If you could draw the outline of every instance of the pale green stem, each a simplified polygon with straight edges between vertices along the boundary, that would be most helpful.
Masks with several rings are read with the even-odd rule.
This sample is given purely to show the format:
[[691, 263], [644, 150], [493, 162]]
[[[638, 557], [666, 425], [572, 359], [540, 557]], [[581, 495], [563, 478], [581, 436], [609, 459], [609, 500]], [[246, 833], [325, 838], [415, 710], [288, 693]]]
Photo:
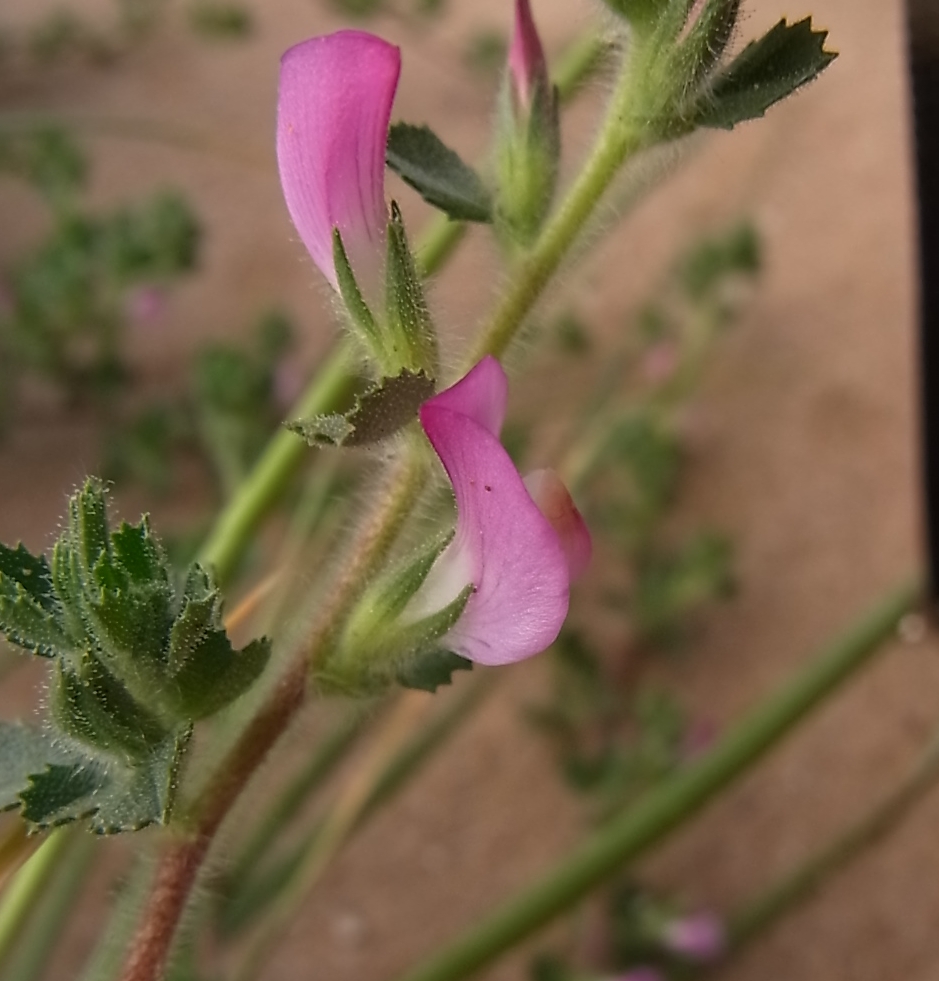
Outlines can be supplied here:
[[[261, 519], [279, 497], [304, 458], [310, 451], [305, 442], [295, 434], [282, 428], [272, 438], [247, 478], [221, 513], [199, 554], [199, 561], [214, 569], [217, 580], [223, 584], [230, 579], [245, 548]], [[290, 414], [289, 418], [303, 418], [331, 411], [349, 389], [354, 363], [349, 344], [342, 343], [331, 352]]]
[[919, 585], [907, 585], [896, 591], [811, 661], [795, 679], [767, 699], [722, 738], [709, 754], [659, 785], [634, 806], [608, 822], [559, 863], [549, 873], [491, 913], [461, 936], [398, 981], [458, 981], [493, 963], [503, 953], [581, 901], [593, 889], [689, 819], [735, 778], [744, 772], [785, 736], [808, 712], [855, 674], [892, 635], [899, 621], [911, 609], [919, 594]]
[[641, 78], [645, 61], [642, 51], [635, 51], [618, 83], [602, 129], [590, 155], [574, 184], [530, 251], [513, 271], [511, 284], [489, 322], [476, 339], [465, 360], [465, 371], [487, 354], [501, 356], [539, 299], [555, 272], [594, 214], [598, 204], [627, 160], [644, 147], [651, 134], [641, 122], [642, 106], [636, 102], [641, 96]]
[[68, 847], [73, 833], [66, 829], [58, 829], [51, 832], [48, 837], [11, 880], [5, 892], [0, 910], [0, 966], [9, 955], [36, 903], [41, 897], [50, 879]]
[[96, 853], [97, 839], [88, 833], [78, 831], [70, 834], [69, 849], [56, 865], [54, 877], [44, 890], [34, 916], [20, 935], [14, 955], [3, 973], [4, 981], [36, 981], [42, 974], [49, 959], [56, 950], [66, 923], [76, 906], [78, 895], [85, 882], [86, 874]]
[[915, 766], [899, 784], [859, 819], [854, 821], [833, 840], [817, 851], [729, 919], [728, 926], [728, 940], [731, 953], [743, 947], [800, 903], [812, 897], [819, 886], [833, 874], [864, 854], [898, 827], [914, 808], [939, 782], [939, 736], [935, 736]]

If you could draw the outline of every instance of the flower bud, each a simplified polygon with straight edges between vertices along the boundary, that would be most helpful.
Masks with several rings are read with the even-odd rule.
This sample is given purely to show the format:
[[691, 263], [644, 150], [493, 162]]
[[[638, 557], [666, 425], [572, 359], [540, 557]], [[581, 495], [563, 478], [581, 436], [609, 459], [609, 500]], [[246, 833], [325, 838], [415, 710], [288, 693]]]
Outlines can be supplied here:
[[508, 59], [508, 71], [502, 90], [496, 146], [497, 218], [513, 238], [528, 245], [538, 233], [551, 202], [556, 183], [560, 150], [557, 95], [549, 80], [543, 48], [535, 27], [528, 0], [516, 0], [514, 32]]

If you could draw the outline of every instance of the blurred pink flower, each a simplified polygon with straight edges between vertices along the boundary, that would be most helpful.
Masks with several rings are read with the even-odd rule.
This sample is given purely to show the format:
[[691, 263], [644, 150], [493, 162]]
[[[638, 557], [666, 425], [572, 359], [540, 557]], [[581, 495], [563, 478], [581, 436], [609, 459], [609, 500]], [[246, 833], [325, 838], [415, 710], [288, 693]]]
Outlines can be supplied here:
[[421, 617], [447, 606], [471, 583], [474, 589], [458, 621], [440, 641], [441, 645], [473, 661], [490, 665], [511, 663], [544, 651], [556, 638], [567, 615], [571, 581], [587, 567], [591, 552], [590, 534], [561, 480], [550, 471], [538, 471], [524, 482], [499, 440], [507, 402], [507, 379], [498, 361], [489, 355], [476, 365], [461, 381], [422, 404], [419, 418], [451, 481], [458, 511], [454, 538], [438, 560], [412, 602], [412, 616]]
[[681, 748], [681, 759], [685, 762], [691, 762], [706, 754], [718, 737], [719, 727], [714, 720], [706, 718], [699, 718], [692, 721], [688, 726], [683, 736]]
[[333, 256], [333, 232], [338, 227], [348, 259], [367, 303], [381, 297], [388, 212], [384, 196], [385, 155], [392, 104], [401, 71], [400, 49], [373, 35], [358, 31], [344, 31], [310, 39], [291, 48], [282, 57], [278, 100], [277, 155], [283, 191], [290, 215], [311, 257], [335, 290], [339, 287]]
[[127, 296], [127, 313], [131, 320], [140, 324], [149, 324], [159, 318], [166, 308], [167, 303], [165, 291], [157, 285], [146, 285], [135, 288]]
[[529, 0], [516, 0], [514, 30], [508, 56], [508, 67], [513, 92], [519, 106], [527, 110], [531, 108], [537, 87], [542, 84], [547, 91], [549, 84], [545, 54], [531, 12]]
[[661, 384], [668, 381], [674, 374], [680, 364], [679, 350], [677, 344], [672, 341], [659, 341], [651, 346], [644, 354], [641, 364], [642, 373], [647, 381], [654, 384]]
[[702, 912], [673, 920], [665, 927], [662, 938], [664, 946], [672, 952], [693, 961], [700, 962], [709, 962], [721, 957], [726, 947], [726, 932], [722, 920], [711, 912]]

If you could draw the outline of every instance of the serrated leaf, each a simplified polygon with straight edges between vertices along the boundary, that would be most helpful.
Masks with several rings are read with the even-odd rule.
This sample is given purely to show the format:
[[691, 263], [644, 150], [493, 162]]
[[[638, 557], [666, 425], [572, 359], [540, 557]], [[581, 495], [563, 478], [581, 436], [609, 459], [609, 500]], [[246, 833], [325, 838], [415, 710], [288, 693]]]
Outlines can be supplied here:
[[783, 19], [761, 38], [748, 44], [738, 56], [711, 77], [707, 90], [694, 107], [689, 120], [692, 126], [731, 129], [740, 122], [760, 117], [772, 106], [815, 78], [838, 56], [824, 49], [827, 32], [813, 30], [811, 17], [792, 24]]
[[404, 687], [435, 693], [438, 687], [452, 683], [452, 676], [455, 671], [469, 671], [474, 667], [472, 662], [450, 651], [439, 649], [418, 655], [397, 671], [397, 680]]
[[106, 787], [110, 779], [103, 767], [89, 761], [64, 765], [60, 764], [49, 765], [44, 770], [30, 775], [27, 786], [20, 796], [22, 817], [27, 822], [41, 828], [57, 826], [87, 817], [95, 811], [94, 794]]
[[271, 649], [270, 641], [263, 639], [253, 641], [240, 651], [234, 650], [225, 632], [220, 630], [207, 635], [187, 660], [174, 679], [177, 688], [176, 703], [180, 712], [190, 719], [197, 720], [218, 712], [243, 694], [260, 675], [269, 661]]
[[81, 676], [59, 664], [50, 693], [49, 705], [52, 716], [66, 733], [81, 742], [96, 748], [135, 759], [141, 759], [153, 752], [154, 747], [167, 738], [168, 730], [146, 707], [135, 701], [125, 687], [95, 658], [87, 657], [81, 667]]
[[80, 490], [71, 496], [68, 503], [69, 519], [69, 534], [70, 542], [87, 578], [103, 556], [110, 553], [110, 542], [105, 495], [102, 483], [94, 478], [89, 478]]
[[477, 173], [439, 139], [428, 127], [398, 123], [390, 128], [385, 161], [389, 167], [418, 192], [429, 203], [446, 213], [450, 219], [487, 223], [492, 221], [492, 204], [489, 192]]
[[170, 631], [170, 642], [167, 660], [167, 668], [171, 676], [177, 676], [205, 638], [206, 634], [220, 626], [220, 616], [221, 596], [217, 591], [207, 596], [186, 600]]
[[165, 663], [166, 644], [172, 621], [172, 594], [168, 584], [156, 583], [131, 586], [123, 589], [102, 589], [96, 598], [89, 597], [84, 604], [89, 624], [103, 658], [117, 675], [127, 682], [129, 674], [137, 674]]
[[0, 543], [0, 579], [5, 577], [19, 584], [34, 602], [49, 612], [55, 612], [57, 606], [54, 593], [51, 572], [44, 556], [35, 556], [21, 543], [13, 550]]
[[45, 732], [16, 723], [0, 722], [0, 810], [8, 810], [21, 806], [20, 795], [28, 786], [30, 774], [44, 771], [51, 763], [68, 763], [68, 756], [62, 749], [57, 749]]
[[34, 599], [21, 584], [0, 573], [0, 632], [12, 643], [32, 653], [46, 657], [52, 657], [68, 651], [72, 646], [57, 616]]
[[142, 583], [159, 582], [168, 580], [166, 560], [150, 526], [149, 518], [145, 515], [137, 525], [132, 525], [124, 521], [120, 528], [111, 535], [111, 544], [115, 563], [119, 565], [132, 582]]
[[38, 828], [47, 828], [86, 819], [94, 832], [105, 834], [136, 830], [155, 823], [166, 823], [170, 815], [178, 781], [179, 766], [191, 732], [186, 727], [163, 742], [145, 759], [132, 765], [108, 764], [97, 758], [81, 758], [65, 763], [54, 763], [29, 776], [27, 785], [20, 795], [21, 811], [24, 820]]
[[322, 415], [289, 423], [288, 428], [302, 437], [311, 445], [331, 445], [351, 447], [370, 445], [388, 439], [416, 418], [420, 405], [434, 394], [434, 381], [422, 372], [415, 373], [405, 370], [396, 376], [383, 379], [361, 396], [357, 396], [353, 408], [344, 414]]

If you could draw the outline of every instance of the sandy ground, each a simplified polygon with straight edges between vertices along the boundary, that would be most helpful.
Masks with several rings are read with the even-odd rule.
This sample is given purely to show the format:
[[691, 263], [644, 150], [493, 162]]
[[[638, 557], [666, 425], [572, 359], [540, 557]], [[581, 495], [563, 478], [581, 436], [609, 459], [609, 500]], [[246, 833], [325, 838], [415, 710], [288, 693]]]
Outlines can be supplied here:
[[[741, 589], [735, 600], [712, 615], [693, 657], [655, 668], [690, 709], [727, 724], [803, 662], [813, 648], [918, 566], [912, 225], [901, 9], [899, 0], [816, 0], [811, 4], [752, 0], [743, 31], [754, 34], [780, 15], [814, 14], [843, 55], [823, 80], [759, 124], [700, 142], [693, 162], [647, 199], [626, 224], [603, 240], [594, 263], [566, 285], [579, 310], [610, 335], [642, 298], [686, 237], [752, 214], [766, 239], [768, 268], [761, 288], [709, 377], [702, 399], [685, 513], [731, 532], [738, 546]], [[171, 181], [191, 190], [209, 229], [204, 272], [177, 296], [168, 324], [137, 340], [134, 356], [150, 385], [164, 384], [199, 338], [241, 329], [260, 306], [282, 300], [310, 332], [303, 355], [312, 358], [328, 331], [310, 268], [286, 220], [271, 155], [277, 56], [288, 44], [341, 23], [310, 0], [273, 0], [256, 4], [261, 34], [250, 46], [205, 45], [170, 29], [135, 56], [119, 75], [53, 74], [16, 95], [36, 107], [185, 121], [220, 142], [220, 155], [102, 139], [95, 194], [105, 201]], [[518, 710], [541, 679], [537, 664], [518, 669], [457, 739], [333, 867], [293, 933], [269, 964], [269, 980], [390, 978], [546, 867], [577, 835], [580, 817], [554, 776], [545, 748], [524, 734]], [[772, 757], [646, 863], [649, 874], [693, 903], [727, 909], [806, 852], [895, 778], [929, 732], [939, 708], [937, 646], [900, 643]], [[818, 897], [760, 941], [720, 976], [732, 981], [932, 981], [939, 978], [938, 799], [932, 799], [886, 844], [825, 887]], [[490, 99], [459, 63], [460, 36], [471, 27], [507, 21], [508, 2], [479, 0], [413, 40], [398, 21], [379, 22], [382, 33], [407, 45], [397, 114], [410, 121], [429, 121], [455, 147], [472, 156], [484, 146]], [[0, 537], [43, 546], [62, 508], [63, 495], [97, 459], [90, 427], [47, 414], [31, 417], [0, 453]], [[493, 282], [487, 250], [476, 241], [442, 278], [435, 303], [455, 345], [482, 309], [481, 283]], [[14, 188], [2, 186], [3, 259], [37, 234], [36, 208]], [[554, 51], [585, 22], [590, 5], [536, 0], [535, 9]], [[589, 100], [567, 130], [573, 144], [592, 127]], [[523, 962], [515, 956], [492, 970], [493, 979], [521, 978]], [[154, 507], [158, 524], [186, 510], [178, 498]], [[22, 687], [2, 693], [0, 709], [11, 713], [23, 696]], [[401, 194], [409, 222], [425, 212], [411, 196]], [[24, 16], [35, 4], [14, 0], [9, 17]]]

